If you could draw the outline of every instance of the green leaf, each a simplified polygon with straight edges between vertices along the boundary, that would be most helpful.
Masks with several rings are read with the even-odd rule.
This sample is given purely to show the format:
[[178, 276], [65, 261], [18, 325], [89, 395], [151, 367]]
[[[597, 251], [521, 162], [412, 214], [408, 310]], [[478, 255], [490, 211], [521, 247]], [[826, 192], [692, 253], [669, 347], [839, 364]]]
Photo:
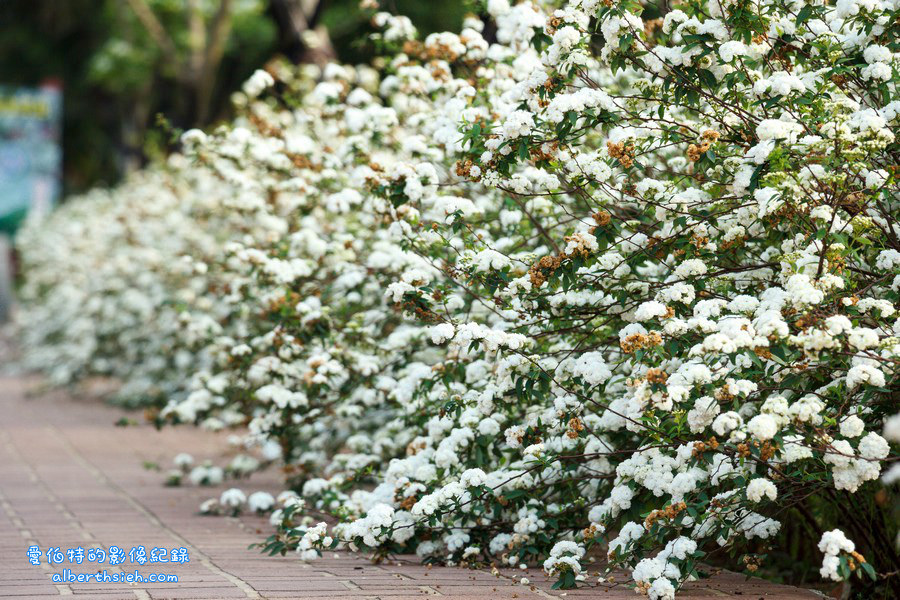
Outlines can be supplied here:
[[528, 146], [523, 140], [518, 147], [518, 155], [521, 160], [526, 161], [529, 155]]

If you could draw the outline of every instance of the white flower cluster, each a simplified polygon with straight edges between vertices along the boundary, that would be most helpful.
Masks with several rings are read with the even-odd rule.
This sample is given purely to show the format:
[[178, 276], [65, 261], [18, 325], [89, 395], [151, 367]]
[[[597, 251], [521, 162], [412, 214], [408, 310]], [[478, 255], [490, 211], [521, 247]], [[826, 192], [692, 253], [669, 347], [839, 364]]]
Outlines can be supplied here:
[[551, 550], [548, 558], [544, 561], [543, 566], [548, 575], [557, 575], [563, 572], [571, 572], [577, 579], [582, 571], [580, 560], [584, 555], [585, 551], [583, 547], [576, 543], [571, 541], [562, 541], [556, 543]]
[[823, 578], [839, 581], [845, 579], [839, 572], [841, 554], [849, 554], [855, 552], [855, 545], [852, 540], [847, 539], [843, 531], [837, 529], [823, 533], [818, 545], [819, 550], [824, 553], [824, 557], [820, 573]]
[[[111, 190], [92, 192], [23, 230], [18, 241], [25, 271], [20, 322], [26, 364], [65, 384], [96, 373], [121, 379], [120, 401], [148, 406], [155, 420], [239, 431], [244, 455], [226, 469], [237, 478], [277, 461], [300, 500], [231, 491], [219, 499], [220, 508], [273, 512], [278, 542], [310, 559], [334, 541], [301, 511], [331, 514], [339, 523], [329, 533], [349, 546], [455, 563], [543, 564], [566, 587], [588, 578], [581, 561], [597, 546], [609, 559], [608, 568], [631, 568], [634, 588], [652, 598], [671, 598], [710, 547], [745, 556], [762, 541], [789, 551], [781, 509], [804, 509], [822, 530], [843, 526], [870, 559], [866, 564], [835, 540], [826, 542], [825, 578], [897, 569], [888, 525], [876, 496], [900, 476], [894, 463], [900, 436], [895, 398], [900, 391], [900, 286], [897, 52], [896, 2], [805, 3], [765, 0], [749, 14], [742, 5], [688, 0], [672, 10], [660, 3], [490, 0], [482, 19], [467, 18], [463, 31], [418, 38], [408, 18], [380, 13], [373, 18], [381, 55], [371, 66], [271, 67], [248, 80], [235, 121], [212, 132], [185, 132], [182, 152]], [[227, 471], [181, 459], [177, 471], [197, 483], [220, 483]], [[847, 492], [864, 496], [843, 524]]]

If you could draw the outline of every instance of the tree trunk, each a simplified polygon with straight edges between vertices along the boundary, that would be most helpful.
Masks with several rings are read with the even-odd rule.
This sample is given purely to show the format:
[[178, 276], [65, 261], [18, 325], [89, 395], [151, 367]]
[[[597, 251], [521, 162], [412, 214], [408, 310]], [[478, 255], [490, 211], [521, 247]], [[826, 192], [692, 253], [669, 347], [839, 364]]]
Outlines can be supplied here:
[[319, 18], [327, 0], [271, 0], [270, 7], [278, 28], [283, 47], [288, 58], [296, 64], [307, 63], [323, 65], [335, 59], [336, 53], [326, 29], [319, 24]]

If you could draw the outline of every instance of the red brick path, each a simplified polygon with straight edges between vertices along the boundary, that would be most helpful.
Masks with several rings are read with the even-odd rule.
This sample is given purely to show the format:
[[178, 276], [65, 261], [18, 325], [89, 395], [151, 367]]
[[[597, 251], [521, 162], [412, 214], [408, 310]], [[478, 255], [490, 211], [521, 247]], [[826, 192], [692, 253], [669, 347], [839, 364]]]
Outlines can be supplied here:
[[[536, 568], [526, 572], [508, 571], [498, 578], [486, 572], [451, 568], [429, 568], [410, 562], [374, 565], [361, 556], [343, 553], [306, 564], [293, 556], [272, 558], [246, 548], [269, 534], [265, 518], [202, 517], [196, 514], [200, 501], [218, 495], [223, 488], [163, 487], [164, 474], [143, 468], [144, 461], [156, 462], [167, 470], [175, 453], [189, 451], [197, 460], [212, 458], [219, 464], [226, 463], [227, 436], [182, 427], [158, 432], [146, 425], [123, 427], [112, 426], [124, 413], [95, 400], [73, 399], [58, 392], [30, 395], [37, 382], [0, 376], [0, 598], [37, 598], [72, 595], [100, 599], [346, 598], [404, 600], [438, 596], [460, 599], [488, 598], [496, 600], [567, 596], [607, 599], [639, 599], [627, 586], [560, 591], [550, 591], [550, 583]], [[47, 548], [123, 547], [126, 552], [135, 545], [188, 548], [190, 563], [158, 566], [123, 564], [124, 570], [178, 574], [179, 583], [51, 583], [50, 574], [69, 567], [73, 573], [97, 571], [96, 564], [48, 566], [44, 555], [39, 566], [30, 565], [25, 550], [32, 544]], [[770, 600], [821, 598], [810, 592], [745, 578], [734, 573], [721, 573], [705, 581], [689, 584], [679, 598], [691, 599], [733, 597]], [[259, 489], [278, 492], [277, 475], [272, 472], [238, 484], [248, 493]], [[524, 586], [519, 579], [528, 577], [532, 583]], [[105, 565], [110, 574], [120, 569]]]

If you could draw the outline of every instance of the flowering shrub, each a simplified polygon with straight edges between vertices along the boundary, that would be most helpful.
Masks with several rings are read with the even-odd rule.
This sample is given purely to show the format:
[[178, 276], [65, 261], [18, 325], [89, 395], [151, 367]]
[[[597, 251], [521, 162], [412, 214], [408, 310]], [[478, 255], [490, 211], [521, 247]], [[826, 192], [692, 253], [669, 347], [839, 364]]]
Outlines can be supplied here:
[[[248, 81], [237, 121], [214, 131], [184, 133], [184, 154], [120, 187], [69, 204], [20, 239], [28, 274], [22, 320], [29, 361], [63, 382], [94, 371], [122, 376], [128, 398], [160, 401], [157, 419], [220, 428], [247, 424], [247, 443], [280, 458], [296, 497], [272, 516], [278, 530], [265, 546], [272, 553], [296, 548], [306, 557], [341, 542], [380, 553], [415, 551], [425, 559], [464, 563], [543, 564], [563, 588], [588, 579], [587, 558], [602, 552], [609, 568], [628, 567], [636, 589], [654, 599], [671, 598], [704, 559], [756, 571], [768, 549], [779, 548], [785, 517], [797, 517], [821, 537], [822, 576], [889, 594], [898, 587], [892, 484], [900, 477], [896, 460], [900, 349], [900, 251], [896, 171], [898, 7], [890, 2], [685, 2], [670, 10], [666, 4], [578, 0], [562, 3], [488, 1], [484, 19], [467, 18], [462, 32], [433, 34], [420, 41], [408, 20], [381, 12], [373, 19], [384, 55], [375, 68], [331, 65], [320, 72], [279, 68]], [[330, 513], [338, 525], [297, 526], [296, 512]], [[236, 489], [219, 499], [225, 510], [237, 510], [247, 499]], [[273, 508], [270, 498], [257, 497], [252, 510]]]

